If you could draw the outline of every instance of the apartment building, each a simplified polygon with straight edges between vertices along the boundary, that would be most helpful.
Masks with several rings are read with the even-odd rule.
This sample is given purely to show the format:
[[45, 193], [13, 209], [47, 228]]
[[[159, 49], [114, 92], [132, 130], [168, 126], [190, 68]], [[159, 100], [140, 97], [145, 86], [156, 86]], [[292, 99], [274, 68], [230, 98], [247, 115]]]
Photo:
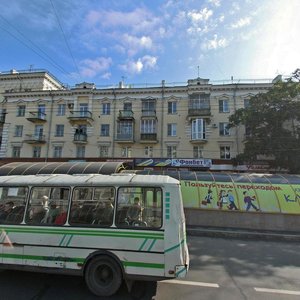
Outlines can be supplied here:
[[[72, 88], [66, 88], [54, 77], [45, 72], [38, 88], [13, 88], [2, 88], [2, 98], [3, 125], [0, 158], [28, 159], [33, 158], [47, 160], [51, 159], [82, 160], [89, 158], [100, 159], [134, 158], [153, 159], [192, 159], [209, 160], [219, 165], [226, 164], [239, 153], [243, 152], [244, 128], [227, 129], [228, 117], [237, 109], [245, 106], [250, 97], [258, 93], [264, 93], [272, 86], [272, 82], [232, 82], [210, 83], [209, 79], [195, 78], [182, 85], [169, 85], [163, 80], [160, 85], [149, 87], [141, 87], [127, 86], [121, 83], [117, 87], [107, 88], [98, 88], [92, 83], [81, 83]], [[17, 76], [16, 85], [20, 83]]]

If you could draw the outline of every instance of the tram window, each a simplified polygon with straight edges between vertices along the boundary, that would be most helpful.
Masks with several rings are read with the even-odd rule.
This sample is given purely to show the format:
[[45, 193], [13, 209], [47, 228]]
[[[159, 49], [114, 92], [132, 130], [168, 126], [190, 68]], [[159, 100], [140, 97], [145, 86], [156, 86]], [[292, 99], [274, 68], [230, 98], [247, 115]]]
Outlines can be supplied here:
[[115, 192], [114, 188], [110, 187], [98, 187], [96, 188], [78, 188], [74, 189], [74, 193], [71, 206], [70, 217], [69, 223], [72, 225], [78, 225], [103, 226], [110, 226], [113, 224], [114, 206], [114, 198]]
[[162, 216], [161, 212], [162, 208], [162, 195], [161, 190], [162, 189], [158, 188], [123, 187], [118, 189], [118, 199], [116, 215], [116, 225], [119, 227], [129, 227], [152, 228], [160, 228], [162, 225]]
[[0, 187], [0, 223], [19, 224], [22, 222], [25, 209], [26, 200], [28, 192], [28, 187]]

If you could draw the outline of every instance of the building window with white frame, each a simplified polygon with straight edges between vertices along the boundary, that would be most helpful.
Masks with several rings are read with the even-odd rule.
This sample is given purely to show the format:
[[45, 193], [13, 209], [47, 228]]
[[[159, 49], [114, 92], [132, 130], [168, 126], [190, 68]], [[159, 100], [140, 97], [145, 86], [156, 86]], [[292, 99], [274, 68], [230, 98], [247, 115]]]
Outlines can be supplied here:
[[66, 111], [66, 104], [58, 104], [58, 107], [57, 116], [64, 116]]
[[246, 99], [244, 99], [244, 108], [248, 108], [250, 105], [250, 99], [248, 98]]
[[17, 117], [21, 117], [25, 116], [25, 114], [26, 106], [24, 105], [19, 105], [17, 108]]
[[176, 114], [177, 112], [177, 102], [175, 101], [169, 101], [168, 104], [168, 114]]
[[145, 157], [152, 158], [153, 156], [153, 146], [145, 146], [144, 151]]
[[168, 124], [167, 125], [167, 136], [176, 136], [177, 134], [177, 124], [175, 123], [170, 123]]
[[141, 133], [145, 134], [146, 133], [156, 133], [156, 120], [154, 119], [142, 119], [141, 122], [141, 128], [140, 126]]
[[109, 132], [110, 126], [109, 124], [101, 124], [100, 135], [101, 136], [109, 136]]
[[132, 152], [132, 148], [130, 147], [123, 147], [121, 150], [121, 157], [131, 157]]
[[102, 115], [110, 115], [110, 103], [103, 103], [102, 106]]
[[227, 99], [223, 99], [219, 100], [219, 112], [222, 113], [228, 113], [229, 111], [229, 100]]
[[201, 146], [194, 146], [193, 149], [193, 158], [203, 158], [203, 147]]
[[53, 157], [56, 158], [60, 158], [62, 157], [62, 153], [63, 147], [61, 146], [54, 146]]
[[220, 122], [222, 123], [219, 123], [219, 135], [222, 136], [229, 136], [230, 134], [229, 128], [228, 127], [229, 123], [224, 122]]
[[109, 146], [105, 145], [101, 145], [100, 147], [99, 145], [99, 157], [108, 157], [109, 153]]
[[41, 146], [34, 146], [33, 149], [33, 158], [40, 158], [41, 156]]
[[56, 127], [55, 136], [58, 137], [63, 137], [64, 135], [64, 125], [62, 124], [57, 124]]
[[230, 150], [230, 146], [220, 146], [220, 158], [223, 159], [230, 159], [231, 157]]
[[13, 146], [12, 151], [12, 157], [15, 158], [19, 158], [21, 155], [21, 147], [19, 146]]
[[78, 145], [76, 148], [76, 158], [84, 158], [85, 156], [85, 151], [86, 149], [84, 145]]
[[167, 145], [167, 157], [170, 158], [176, 158], [177, 156], [177, 146], [173, 145], [169, 145], [168, 147]]
[[203, 119], [196, 119], [192, 120], [192, 133], [191, 131], [192, 140], [205, 140], [206, 136], [205, 129], [205, 120]]
[[15, 128], [15, 137], [22, 137], [23, 133], [23, 125], [16, 125]]

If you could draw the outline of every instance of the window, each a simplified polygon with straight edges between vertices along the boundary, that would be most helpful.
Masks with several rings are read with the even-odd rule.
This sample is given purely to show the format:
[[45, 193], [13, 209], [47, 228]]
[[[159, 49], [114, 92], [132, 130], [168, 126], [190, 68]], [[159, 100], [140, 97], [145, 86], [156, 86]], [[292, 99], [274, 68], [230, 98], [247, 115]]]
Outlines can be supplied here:
[[244, 108], [248, 108], [250, 105], [250, 99], [244, 99]]
[[19, 158], [21, 153], [21, 147], [19, 146], [14, 146], [12, 149], [12, 157], [15, 158]]
[[26, 109], [25, 105], [19, 105], [17, 109], [17, 116], [20, 117], [25, 116], [25, 109]]
[[110, 115], [110, 103], [103, 103], [102, 106], [102, 114], [105, 115]]
[[177, 124], [173, 123], [169, 124], [167, 124], [167, 135], [170, 136], [176, 136], [177, 134]]
[[62, 124], [57, 124], [56, 126], [56, 130], [55, 135], [56, 137], [60, 137], [64, 136], [64, 125]]
[[193, 158], [203, 158], [203, 147], [201, 146], [194, 146], [193, 149]]
[[102, 144], [99, 148], [100, 151], [99, 156], [100, 157], [108, 157], [109, 151], [109, 146], [103, 145]]
[[205, 123], [204, 119], [196, 119], [192, 120], [192, 140], [204, 140], [206, 138], [205, 129]]
[[141, 122], [141, 133], [156, 133], [156, 120], [154, 119], [142, 119]]
[[168, 114], [176, 114], [177, 112], [177, 102], [173, 101], [169, 101], [171, 102], [168, 102]]
[[34, 146], [33, 149], [33, 158], [40, 158], [41, 156], [41, 146]]
[[60, 116], [64, 116], [65, 114], [66, 108], [66, 104], [59, 104], [58, 107], [57, 115]]
[[99, 227], [103, 226], [105, 227], [113, 225], [113, 221], [115, 202], [115, 189], [112, 187], [98, 187], [94, 188], [90, 187], [79, 187], [74, 189], [70, 214], [69, 220], [70, 224], [74, 225], [79, 224], [88, 224], [92, 226]]
[[38, 118], [39, 118], [43, 120], [47, 119], [46, 118], [46, 114], [45, 111], [46, 113], [46, 108], [45, 104], [39, 104], [38, 107]]
[[54, 150], [53, 155], [54, 158], [61, 158], [62, 156], [62, 151], [63, 147], [61, 146], [54, 146]]
[[142, 103], [142, 111], [154, 112], [156, 108], [156, 103], [154, 99], [151, 99], [147, 100], [143, 100]]
[[228, 136], [230, 135], [228, 125], [230, 124], [226, 123], [219, 123], [219, 132], [220, 136]]
[[120, 139], [129, 139], [133, 138], [133, 122], [131, 121], [119, 121], [117, 127], [117, 138]]
[[81, 104], [79, 105], [80, 113], [80, 117], [88, 117], [88, 104], [84, 103], [85, 104]]
[[28, 188], [26, 187], [11, 186], [9, 187], [2, 186], [0, 189], [0, 204], [1, 210], [0, 219], [0, 223], [19, 224], [23, 221], [23, 218], [25, 210], [25, 203], [28, 193]]
[[62, 225], [66, 222], [67, 218], [68, 203], [68, 199], [70, 191], [68, 187], [34, 187], [31, 191], [31, 195], [26, 214], [25, 222], [29, 224], [45, 224]]
[[223, 100], [219, 100], [219, 112], [222, 113], [228, 113], [229, 111], [229, 100], [227, 99], [221, 99]]
[[131, 157], [131, 153], [132, 149], [131, 147], [123, 147], [121, 150], [121, 157]]
[[85, 156], [85, 146], [83, 145], [78, 145], [76, 148], [76, 158], [84, 158]]
[[147, 146], [144, 148], [144, 152], [145, 156], [150, 158], [153, 157], [153, 147], [151, 146]]
[[39, 140], [43, 140], [44, 139], [43, 130], [43, 125], [35, 125], [35, 131], [34, 135], [35, 139]]
[[177, 147], [172, 145], [173, 146], [167, 146], [167, 157], [170, 158], [176, 158], [177, 156]]
[[127, 102], [125, 103], [124, 104], [123, 109], [126, 111], [132, 111], [132, 103], [128, 102]]
[[23, 125], [16, 125], [15, 128], [15, 137], [22, 137], [23, 131]]
[[228, 146], [221, 146], [220, 149], [220, 158], [223, 159], [230, 159], [231, 155], [230, 157], [230, 147]]
[[189, 109], [204, 110], [210, 109], [210, 95], [206, 94], [193, 94], [195, 95], [191, 95], [189, 99]]
[[109, 124], [101, 124], [100, 135], [101, 136], [109, 136], [109, 131], [110, 127]]
[[136, 186], [138, 187], [120, 187], [118, 190], [118, 200], [116, 214], [116, 218], [115, 222], [118, 227], [140, 227], [140, 229], [155, 228], [160, 228], [162, 225], [162, 192], [160, 188], [145, 188]]

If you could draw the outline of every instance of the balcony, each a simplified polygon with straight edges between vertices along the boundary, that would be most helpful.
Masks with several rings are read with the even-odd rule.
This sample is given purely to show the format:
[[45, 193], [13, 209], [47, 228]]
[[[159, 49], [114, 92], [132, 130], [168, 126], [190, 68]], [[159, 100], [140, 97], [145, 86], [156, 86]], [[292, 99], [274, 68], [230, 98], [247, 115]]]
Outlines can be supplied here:
[[47, 121], [46, 118], [46, 114], [42, 112], [38, 111], [34, 112], [29, 112], [26, 118], [29, 121], [35, 123], [45, 123]]
[[116, 141], [119, 143], [134, 143], [134, 138], [133, 133], [126, 134], [122, 133], [117, 133], [116, 137]]
[[46, 140], [45, 135], [41, 134], [31, 134], [33, 135], [27, 134], [25, 139], [24, 142], [30, 144], [42, 144], [46, 143]]
[[86, 144], [87, 142], [87, 134], [85, 133], [75, 133], [74, 135], [73, 142], [76, 144]]
[[133, 111], [129, 110], [120, 110], [119, 112], [118, 119], [121, 120], [134, 120], [134, 115]]
[[80, 124], [91, 125], [92, 121], [94, 121], [92, 117], [92, 113], [89, 111], [70, 111], [70, 113], [68, 117], [69, 121], [72, 125]]
[[156, 118], [156, 111], [154, 110], [142, 110], [142, 118]]
[[157, 133], [141, 133], [140, 139], [140, 143], [158, 143], [157, 137]]
[[188, 116], [191, 117], [210, 117], [211, 115], [211, 111], [210, 107], [208, 108], [189, 108], [188, 111]]
[[198, 133], [192, 133], [192, 134], [191, 138], [190, 143], [195, 144], [203, 144], [207, 143], [206, 134], [207, 133], [200, 133], [196, 132]]

